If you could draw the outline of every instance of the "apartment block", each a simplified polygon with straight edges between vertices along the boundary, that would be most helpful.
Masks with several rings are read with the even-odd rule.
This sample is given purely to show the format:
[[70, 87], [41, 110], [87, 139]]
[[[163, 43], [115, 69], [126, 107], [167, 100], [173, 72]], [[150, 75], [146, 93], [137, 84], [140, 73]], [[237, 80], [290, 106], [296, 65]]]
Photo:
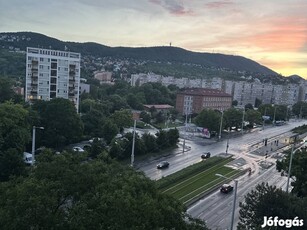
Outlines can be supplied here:
[[77, 110], [79, 106], [79, 96], [80, 74], [80, 61], [81, 57], [80, 53], [62, 51], [46, 49], [27, 47], [26, 66], [26, 76], [25, 97], [25, 101], [32, 102], [35, 100], [50, 100], [59, 97], [68, 99], [73, 102]]

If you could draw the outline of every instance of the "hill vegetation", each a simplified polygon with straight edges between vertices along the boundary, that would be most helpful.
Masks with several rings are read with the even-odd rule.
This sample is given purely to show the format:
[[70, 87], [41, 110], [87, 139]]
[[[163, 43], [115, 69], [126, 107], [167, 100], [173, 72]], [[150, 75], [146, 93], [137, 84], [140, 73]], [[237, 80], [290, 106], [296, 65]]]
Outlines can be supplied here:
[[14, 33], [0, 33], [0, 47], [5, 48], [13, 47], [25, 52], [26, 47], [41, 47], [50, 49], [62, 50], [66, 49], [74, 52], [78, 52], [85, 56], [90, 55], [98, 57], [107, 57], [123, 59], [129, 59], [150, 61], [167, 63], [167, 62], [199, 65], [205, 68], [209, 68], [224, 69], [236, 71], [243, 71], [253, 73], [260, 73], [266, 75], [277, 75], [277, 73], [266, 67], [256, 62], [241, 56], [228, 55], [215, 53], [202, 53], [189, 51], [181, 48], [168, 46], [158, 47], [142, 47], [138, 48], [120, 47], [110, 47], [95, 43], [90, 42], [84, 43], [66, 42], [37, 33], [27, 32], [18, 32]]

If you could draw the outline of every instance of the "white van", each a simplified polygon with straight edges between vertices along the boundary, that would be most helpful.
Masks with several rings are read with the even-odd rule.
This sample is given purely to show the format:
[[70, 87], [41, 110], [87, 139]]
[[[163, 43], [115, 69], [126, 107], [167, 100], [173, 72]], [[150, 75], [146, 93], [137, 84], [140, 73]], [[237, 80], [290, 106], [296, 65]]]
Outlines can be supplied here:
[[25, 163], [31, 165], [32, 163], [32, 154], [28, 153], [29, 152], [24, 152], [23, 154], [23, 158]]

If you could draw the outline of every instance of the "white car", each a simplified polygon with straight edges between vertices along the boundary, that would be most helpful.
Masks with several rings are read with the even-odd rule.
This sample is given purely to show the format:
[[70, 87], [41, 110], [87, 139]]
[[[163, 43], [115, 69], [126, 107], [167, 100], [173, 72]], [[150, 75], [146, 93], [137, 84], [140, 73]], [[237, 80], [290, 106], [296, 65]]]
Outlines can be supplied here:
[[31, 165], [32, 163], [32, 154], [28, 153], [29, 152], [24, 152], [23, 155], [23, 159], [26, 164]]
[[81, 147], [75, 146], [77, 147], [73, 147], [73, 151], [78, 152], [84, 152], [84, 148], [83, 150]]

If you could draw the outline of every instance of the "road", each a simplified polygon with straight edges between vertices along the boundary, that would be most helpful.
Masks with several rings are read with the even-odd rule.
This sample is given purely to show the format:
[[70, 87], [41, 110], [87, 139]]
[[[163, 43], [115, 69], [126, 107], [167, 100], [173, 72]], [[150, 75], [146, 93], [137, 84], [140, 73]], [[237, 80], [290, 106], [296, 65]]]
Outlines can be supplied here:
[[[136, 162], [138, 169], [144, 172], [147, 176], [153, 180], [157, 180], [180, 170], [201, 160], [200, 156], [203, 152], [207, 151], [211, 152], [211, 156], [217, 155], [226, 151], [227, 137], [222, 137], [222, 141], [217, 142], [210, 140], [202, 139], [194, 137], [193, 139], [192, 133], [185, 142], [186, 148], [184, 152], [182, 148], [183, 140], [181, 139], [179, 144], [180, 148], [172, 151], [166, 156], [158, 159], [150, 159], [144, 162]], [[294, 128], [301, 125], [307, 123], [307, 121], [294, 121], [282, 126], [278, 126], [270, 128], [260, 129], [256, 131], [229, 139], [229, 147], [228, 152], [238, 158], [243, 156], [253, 170], [257, 172], [259, 168], [255, 164], [254, 156], [247, 156], [246, 153], [252, 148], [256, 148], [257, 144], [260, 146], [264, 138], [268, 138], [270, 142], [274, 137], [278, 136], [280, 143], [290, 135], [290, 133], [285, 133]], [[162, 170], [157, 170], [156, 165], [163, 160], [167, 160], [170, 164], [169, 168]]]
[[[293, 121], [283, 126], [267, 127], [263, 130], [259, 129], [253, 132], [235, 137], [229, 139], [229, 144], [228, 153], [233, 155], [236, 160], [231, 163], [231, 166], [242, 169], [249, 167], [252, 169], [252, 175], [245, 174], [238, 179], [238, 186], [236, 207], [235, 214], [235, 225], [238, 223], [239, 211], [238, 203], [244, 201], [244, 196], [258, 184], [262, 182], [267, 182], [272, 185], [285, 189], [287, 178], [282, 176], [276, 171], [275, 166], [276, 159], [273, 156], [283, 144], [287, 144], [292, 133], [288, 132], [295, 127], [305, 124], [307, 121]], [[156, 180], [180, 170], [201, 160], [199, 155], [206, 151], [210, 151], [212, 156], [217, 155], [226, 151], [227, 137], [223, 137], [222, 141], [214, 142], [197, 138], [190, 136], [186, 142], [187, 150], [183, 153], [182, 148], [175, 151], [163, 158], [157, 159], [152, 162], [144, 162], [140, 165], [140, 169], [151, 179]], [[192, 217], [196, 217], [205, 221], [210, 229], [229, 229], [230, 225], [230, 220], [233, 204], [233, 194], [222, 194], [218, 191], [214, 192], [190, 206], [187, 211]], [[170, 162], [170, 168], [163, 170], [156, 169], [156, 164], [162, 160], [166, 160]], [[268, 145], [264, 147], [263, 139], [268, 138]], [[269, 158], [264, 158], [267, 153]], [[278, 147], [276, 142], [278, 139]]]

